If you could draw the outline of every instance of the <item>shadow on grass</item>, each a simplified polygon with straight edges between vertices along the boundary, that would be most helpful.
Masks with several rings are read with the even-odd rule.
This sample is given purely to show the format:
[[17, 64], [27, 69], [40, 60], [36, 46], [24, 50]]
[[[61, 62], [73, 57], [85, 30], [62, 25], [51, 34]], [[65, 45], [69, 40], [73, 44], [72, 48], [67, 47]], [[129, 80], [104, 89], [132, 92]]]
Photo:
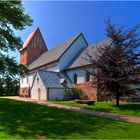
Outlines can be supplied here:
[[[26, 139], [33, 138], [54, 138], [52, 139], [59, 138], [113, 138], [131, 138], [125, 134], [132, 126], [131, 124], [124, 122], [106, 119], [101, 117], [97, 117], [69, 111], [61, 109], [57, 109], [52, 107], [46, 107], [39, 105], [31, 103], [24, 102], [11, 100], [9, 99], [0, 99], [0, 127], [0, 138], [6, 138], [1, 136], [1, 132], [7, 134], [7, 138], [16, 138], [17, 137]], [[140, 127], [139, 129], [135, 130], [135, 132], [140, 131]], [[102, 135], [105, 131], [106, 135]], [[119, 132], [117, 134], [117, 132], [119, 128]], [[139, 135], [136, 137], [140, 137], [140, 133]]]
[[89, 106], [90, 107], [86, 107], [84, 108], [90, 109], [94, 109], [98, 111], [111, 112], [122, 114], [127, 115], [133, 116], [140, 117], [140, 103], [120, 103], [120, 106], [118, 107], [113, 103], [107, 103], [109, 102], [105, 103], [105, 102], [98, 105], [95, 104], [95, 105], [91, 107]]
[[[119, 110], [121, 110], [121, 111], [133, 111], [134, 112], [134, 114], [139, 114], [140, 117], [140, 103], [128, 103], [128, 104], [122, 104], [120, 106], [116, 108], [119, 108]], [[116, 107], [116, 106], [115, 107]]]

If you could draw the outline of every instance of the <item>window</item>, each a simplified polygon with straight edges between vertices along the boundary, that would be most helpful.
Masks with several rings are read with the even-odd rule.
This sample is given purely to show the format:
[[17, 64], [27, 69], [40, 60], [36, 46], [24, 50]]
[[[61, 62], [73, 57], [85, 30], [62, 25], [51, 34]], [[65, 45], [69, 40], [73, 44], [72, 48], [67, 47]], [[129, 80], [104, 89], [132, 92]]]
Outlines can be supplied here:
[[21, 81], [23, 85], [23, 78], [21, 78]]
[[37, 76], [37, 84], [39, 84], [39, 78]]
[[73, 79], [75, 85], [77, 82], [77, 74], [75, 73]]
[[90, 73], [88, 72], [86, 72], [86, 76], [85, 79], [86, 77], [85, 81], [88, 82], [90, 81]]
[[34, 35], [33, 45], [34, 49], [36, 45], [36, 37]]
[[40, 48], [41, 43], [40, 42], [40, 37], [38, 33], [37, 43]]
[[37, 45], [39, 46], [37, 47], [41, 49], [41, 45]]
[[33, 39], [30, 44], [31, 44], [31, 48], [35, 47], [33, 46], [34, 44], [33, 43]]
[[38, 89], [38, 93], [40, 93], [41, 89], [39, 87]]
[[28, 75], [27, 77], [27, 84], [28, 82]]
[[38, 88], [38, 100], [42, 99], [41, 98], [41, 90], [42, 89]]
[[39, 43], [41, 46], [41, 37], [39, 37]]
[[60, 79], [60, 83], [61, 85], [65, 85], [67, 82], [65, 78], [61, 78], [63, 79]]

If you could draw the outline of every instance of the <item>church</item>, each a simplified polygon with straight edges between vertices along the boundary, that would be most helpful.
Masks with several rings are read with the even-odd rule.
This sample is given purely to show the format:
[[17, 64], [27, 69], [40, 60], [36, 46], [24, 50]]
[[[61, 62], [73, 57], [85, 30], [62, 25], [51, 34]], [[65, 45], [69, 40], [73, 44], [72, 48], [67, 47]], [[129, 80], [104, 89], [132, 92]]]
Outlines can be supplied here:
[[77, 87], [80, 88], [89, 95], [92, 100], [100, 100], [100, 96], [96, 85], [90, 83], [95, 78], [84, 69], [88, 69], [90, 71], [95, 71], [97, 70], [90, 65], [86, 59], [82, 59], [87, 57], [85, 52], [87, 51], [97, 55], [93, 56], [96, 58], [98, 55], [98, 50], [97, 52], [98, 47], [105, 46], [103, 45], [110, 46], [112, 41], [109, 39], [104, 40], [95, 44], [91, 44], [89, 45], [86, 39], [82, 33], [80, 33], [67, 40], [61, 44], [58, 45], [52, 49], [48, 49], [39, 28], [37, 28], [30, 34], [20, 51], [20, 64], [25, 65], [29, 69], [28, 73], [20, 76], [20, 96], [40, 100], [66, 100], [67, 97], [64, 90], [67, 88]]

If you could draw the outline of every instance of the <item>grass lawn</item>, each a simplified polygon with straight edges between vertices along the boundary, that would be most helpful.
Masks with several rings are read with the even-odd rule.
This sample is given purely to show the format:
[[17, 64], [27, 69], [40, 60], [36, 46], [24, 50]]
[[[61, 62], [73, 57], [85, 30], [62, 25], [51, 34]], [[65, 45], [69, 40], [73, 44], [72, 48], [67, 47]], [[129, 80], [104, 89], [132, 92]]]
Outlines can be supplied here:
[[121, 138], [125, 139], [130, 138], [128, 139], [140, 138], [140, 124], [130, 123], [121, 121], [113, 120], [102, 117], [98, 117], [70, 111], [61, 109], [57, 109], [53, 107], [48, 107], [35, 104], [7, 99], [0, 98], [0, 139], [32, 139], [36, 138], [40, 139], [41, 138], [54, 139], [58, 138], [62, 139], [63, 138], [68, 139], [75, 138], [73, 139], [83, 138], [81, 139], [89, 138], [93, 139], [94, 138], [104, 138], [109, 139], [107, 138], [116, 139], [121, 139]]
[[54, 103], [61, 104], [71, 106], [78, 107], [82, 108], [95, 110], [99, 111], [110, 112], [119, 114], [132, 116], [139, 117], [140, 117], [140, 103], [120, 103], [120, 107], [116, 107], [115, 104], [116, 103], [104, 102], [96, 102], [95, 105], [90, 105], [90, 106], [83, 104], [77, 104], [76, 102], [72, 101], [50, 101]]

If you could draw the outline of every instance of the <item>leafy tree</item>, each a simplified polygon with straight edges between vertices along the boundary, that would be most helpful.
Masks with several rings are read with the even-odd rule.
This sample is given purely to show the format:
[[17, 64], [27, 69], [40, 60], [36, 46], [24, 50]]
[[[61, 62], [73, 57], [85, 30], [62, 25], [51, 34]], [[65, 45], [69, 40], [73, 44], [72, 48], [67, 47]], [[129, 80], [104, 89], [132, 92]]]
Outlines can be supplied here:
[[15, 51], [15, 49], [20, 49], [22, 45], [22, 42], [20, 37], [15, 36], [14, 32], [14, 28], [16, 30], [22, 30], [28, 25], [29, 27], [32, 23], [32, 20], [30, 18], [26, 13], [25, 15], [25, 11], [20, 0], [16, 1], [0, 1], [0, 49], [6, 51], [4, 50], [8, 51], [10, 49]]
[[[137, 74], [139, 73], [140, 75], [140, 71], [138, 69], [140, 65], [140, 39], [138, 34], [138, 30], [140, 26], [138, 25], [133, 28], [125, 30], [124, 28], [120, 27], [118, 27], [110, 22], [110, 20], [109, 20], [105, 22], [106, 26], [106, 36], [111, 39], [112, 42], [110, 46], [105, 45], [103, 46], [98, 48], [97, 51], [99, 54], [100, 58], [98, 59], [93, 58], [93, 57], [90, 52], [86, 52], [88, 59], [87, 59], [93, 66], [97, 68], [97, 73], [95, 74], [94, 72], [94, 76], [96, 76], [97, 80], [98, 88], [99, 88], [104, 91], [107, 91], [103, 93], [106, 94], [104, 93], [109, 93], [114, 96], [115, 96], [116, 100], [116, 105], [119, 106], [119, 102], [120, 96], [125, 95], [129, 95], [133, 93], [134, 93], [134, 88], [133, 90], [132, 85], [138, 83]], [[94, 56], [96, 55], [95, 53]]]
[[18, 78], [13, 78], [9, 76], [5, 77], [3, 81], [5, 83], [2, 84], [2, 88], [3, 92], [0, 93], [0, 95], [18, 95], [19, 89], [19, 78], [17, 77]]
[[[15, 78], [16, 80], [17, 74], [21, 73], [20, 72], [24, 73], [22, 72], [26, 69], [25, 67], [20, 65], [16, 62], [14, 58], [6, 54], [8, 53], [6, 52], [19, 50], [22, 46], [22, 42], [21, 38], [15, 35], [14, 32], [16, 30], [21, 30], [25, 29], [26, 26], [31, 26], [33, 21], [32, 20], [25, 12], [25, 9], [24, 9], [20, 0], [16, 1], [0, 1], [0, 77], [1, 83], [4, 83], [4, 80], [6, 80], [10, 77], [12, 79], [8, 79], [11, 81]], [[1, 85], [0, 87], [1, 89], [3, 85]], [[2, 89], [1, 91], [3, 92]]]

